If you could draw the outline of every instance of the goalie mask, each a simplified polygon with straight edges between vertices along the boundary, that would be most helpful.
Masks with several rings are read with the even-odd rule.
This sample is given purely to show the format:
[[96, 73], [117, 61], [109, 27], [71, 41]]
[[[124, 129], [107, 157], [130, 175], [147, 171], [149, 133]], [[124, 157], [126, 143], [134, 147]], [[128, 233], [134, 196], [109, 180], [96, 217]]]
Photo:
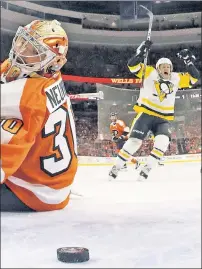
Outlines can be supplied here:
[[110, 114], [110, 118], [111, 122], [116, 122], [117, 118], [117, 113], [115, 112], [111, 112]]
[[39, 75], [42, 76], [48, 73], [53, 74], [61, 69], [66, 62], [66, 56], [68, 49], [68, 38], [64, 30], [60, 25], [60, 24], [57, 20], [49, 21], [42, 21], [36, 20], [24, 27], [19, 27], [13, 40], [11, 50], [9, 54], [9, 58], [6, 62], [6, 68], [2, 76], [2, 81], [7, 82], [12, 81], [16, 79], [25, 77], [30, 76], [30, 77]]
[[159, 75], [162, 79], [169, 80], [171, 78], [171, 74], [173, 70], [173, 66], [171, 61], [167, 58], [161, 58], [157, 61], [156, 66], [156, 68], [159, 74]]

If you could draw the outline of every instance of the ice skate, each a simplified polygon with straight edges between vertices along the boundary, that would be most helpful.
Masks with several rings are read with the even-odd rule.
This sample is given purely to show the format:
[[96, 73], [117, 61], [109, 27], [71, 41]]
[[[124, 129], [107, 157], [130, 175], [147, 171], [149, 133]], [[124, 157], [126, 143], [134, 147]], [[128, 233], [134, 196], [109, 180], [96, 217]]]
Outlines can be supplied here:
[[147, 167], [149, 166], [144, 166], [140, 172], [139, 176], [137, 180], [138, 181], [145, 181], [148, 177], [149, 171], [150, 173], [151, 168]]
[[110, 171], [109, 174], [109, 178], [110, 182], [112, 179], [116, 179], [118, 175], [119, 169], [116, 169], [118, 168], [114, 165]]
[[140, 168], [140, 164], [136, 159], [132, 159], [131, 162], [132, 163], [135, 170], [138, 170], [139, 166]]
[[123, 167], [122, 166], [121, 171], [125, 172], [128, 171], [128, 166], [127, 168], [126, 162]]

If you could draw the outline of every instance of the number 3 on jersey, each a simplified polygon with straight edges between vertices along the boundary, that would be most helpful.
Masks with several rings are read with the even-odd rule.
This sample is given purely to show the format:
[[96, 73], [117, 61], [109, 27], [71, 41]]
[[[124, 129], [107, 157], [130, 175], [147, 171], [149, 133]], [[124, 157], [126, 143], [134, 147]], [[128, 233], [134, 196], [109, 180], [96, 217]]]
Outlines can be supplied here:
[[[68, 169], [71, 162], [72, 158], [71, 152], [68, 139], [66, 135], [66, 125], [68, 120], [71, 126], [69, 116], [68, 110], [63, 107], [61, 107], [55, 111], [49, 115], [49, 117], [42, 132], [42, 137], [45, 138], [51, 137], [52, 140], [53, 138], [53, 151], [57, 151], [58, 153], [58, 157], [55, 153], [45, 157], [41, 157], [41, 169], [47, 174], [52, 177], [60, 174], [64, 172]], [[69, 128], [73, 131], [71, 127], [70, 125]]]

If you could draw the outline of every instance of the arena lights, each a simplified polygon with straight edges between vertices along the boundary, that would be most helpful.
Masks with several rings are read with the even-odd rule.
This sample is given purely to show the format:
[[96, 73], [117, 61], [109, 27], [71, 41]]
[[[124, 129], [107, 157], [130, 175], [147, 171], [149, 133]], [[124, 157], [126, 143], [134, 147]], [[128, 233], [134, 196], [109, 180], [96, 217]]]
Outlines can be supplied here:
[[165, 3], [172, 2], [170, 1], [155, 1], [154, 3], [156, 4]]

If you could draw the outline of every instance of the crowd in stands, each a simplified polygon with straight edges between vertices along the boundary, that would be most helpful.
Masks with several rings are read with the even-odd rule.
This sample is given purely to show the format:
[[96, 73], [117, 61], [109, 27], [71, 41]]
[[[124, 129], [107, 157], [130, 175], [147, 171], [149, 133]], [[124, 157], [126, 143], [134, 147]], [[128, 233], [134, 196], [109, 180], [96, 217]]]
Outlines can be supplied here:
[[[79, 155], [84, 156], [96, 156], [109, 157], [116, 156], [117, 153], [116, 144], [111, 141], [110, 136], [110, 132], [106, 133], [98, 133], [98, 125], [95, 117], [92, 122], [92, 118], [85, 118], [85, 120], [81, 119], [76, 121], [76, 126], [78, 139], [79, 149]], [[201, 120], [200, 111], [195, 113], [191, 113], [191, 116], [186, 118], [184, 122], [176, 124], [172, 126], [172, 139], [168, 149], [165, 154], [166, 156], [171, 155], [182, 154], [201, 153]], [[140, 149], [134, 156], [148, 156], [153, 146], [153, 140], [145, 139]], [[180, 127], [183, 131], [183, 136], [178, 134], [178, 130]], [[107, 123], [109, 127], [110, 121]]]
[[[94, 77], [116, 77], [127, 78], [134, 77], [134, 75], [130, 73], [127, 67], [127, 62], [134, 54], [135, 48], [127, 48], [120, 50], [114, 48], [100, 47], [95, 46], [89, 49], [85, 48], [70, 48], [68, 56], [68, 61], [66, 65], [63, 69], [63, 74], [70, 74], [79, 76]], [[180, 45], [178, 48], [172, 49], [167, 49], [155, 51], [151, 51], [149, 57], [148, 64], [154, 66], [159, 58], [164, 57], [170, 58], [173, 63], [174, 69], [177, 72], [184, 72], [185, 68], [176, 56], [176, 54], [182, 49], [186, 47]], [[200, 47], [193, 47], [189, 47], [190, 51], [196, 56], [196, 65], [199, 70], [202, 70], [202, 65], [201, 58]], [[88, 59], [88, 63], [86, 66], [86, 59]]]
[[[74, 11], [81, 12], [100, 14], [119, 15], [120, 13], [120, 1], [94, 1], [96, 2], [90, 1], [30, 1], [30, 2], [38, 4], [45, 6], [52, 7], [60, 9], [66, 9]], [[200, 4], [196, 1], [195, 0], [193, 4], [188, 1], [173, 1], [175, 2], [167, 1], [144, 1], [144, 5], [146, 4], [148, 8], [152, 11], [154, 15], [159, 14], [171, 14], [191, 12], [196, 12], [201, 9], [200, 8]]]
[[[68, 60], [62, 71], [63, 74], [68, 74], [80, 76], [91, 77], [119, 77], [124, 78], [134, 77], [134, 75], [130, 73], [127, 67], [127, 62], [134, 54], [136, 48], [128, 47], [119, 49], [110, 47], [101, 46], [83, 47], [85, 48], [69, 46], [68, 56]], [[167, 48], [152, 49], [149, 55], [148, 64], [155, 66], [158, 59], [162, 57], [166, 57], [170, 58], [173, 63], [174, 69], [177, 72], [185, 72], [185, 66], [177, 59], [176, 54], [181, 50], [188, 47], [184, 45], [179, 45], [174, 48]], [[12, 42], [13, 34], [7, 32], [1, 31], [1, 62], [8, 56], [11, 46]], [[202, 70], [201, 48], [198, 46], [189, 46], [190, 51], [196, 56], [196, 65], [199, 70]], [[87, 60], [88, 64], [85, 64]]]
[[[62, 74], [63, 74], [87, 77], [132, 78], [135, 76], [131, 73], [130, 73], [127, 67], [127, 62], [130, 57], [134, 54], [135, 48], [128, 47], [120, 49], [112, 48], [101, 46], [100, 47], [94, 46], [91, 48], [84, 48], [74, 47], [70, 46], [69, 48], [67, 64], [62, 68]], [[167, 57], [171, 59], [173, 63], [174, 71], [178, 72], [182, 72], [186, 71], [185, 66], [177, 60], [176, 53], [185, 46], [180, 45], [174, 49], [155, 50], [150, 52], [149, 57], [148, 63], [154, 66], [159, 58], [163, 57]], [[71, 93], [75, 94], [89, 92], [96, 92], [96, 88], [95, 83], [82, 83], [71, 81], [65, 81], [65, 85], [68, 93], [71, 94]], [[7, 57], [12, 43], [13, 34], [7, 32], [1, 31], [1, 63]], [[191, 46], [189, 48], [196, 57], [196, 65], [199, 70], [202, 71], [202, 61], [201, 56], [200, 47]], [[135, 88], [134, 84], [117, 84], [116, 87], [126, 88], [131, 89]], [[195, 88], [201, 85], [201, 80], [195, 87]], [[85, 63], [88, 61], [88, 64]]]

